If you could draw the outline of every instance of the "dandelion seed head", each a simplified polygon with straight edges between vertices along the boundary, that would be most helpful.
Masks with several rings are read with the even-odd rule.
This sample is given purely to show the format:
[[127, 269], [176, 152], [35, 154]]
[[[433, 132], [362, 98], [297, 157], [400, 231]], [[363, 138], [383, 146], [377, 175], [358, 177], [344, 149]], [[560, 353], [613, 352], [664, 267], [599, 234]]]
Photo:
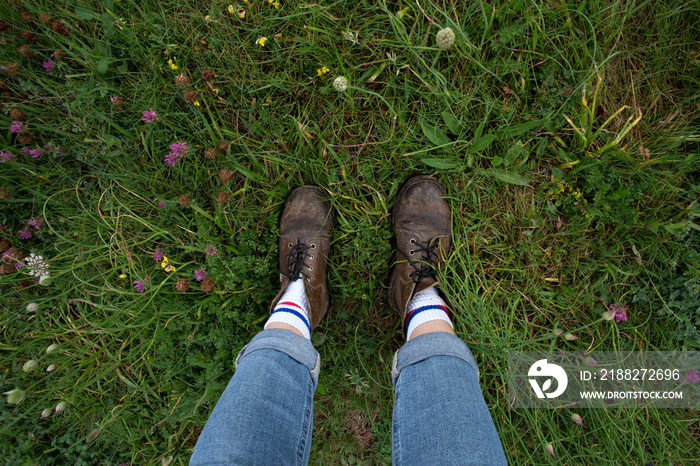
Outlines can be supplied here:
[[334, 79], [333, 84], [334, 89], [339, 92], [343, 92], [347, 90], [348, 85], [348, 81], [346, 77], [344, 76], [339, 76]]
[[447, 27], [442, 29], [437, 33], [436, 38], [436, 43], [438, 47], [443, 50], [450, 48], [453, 44], [455, 40], [455, 33], [451, 28]]

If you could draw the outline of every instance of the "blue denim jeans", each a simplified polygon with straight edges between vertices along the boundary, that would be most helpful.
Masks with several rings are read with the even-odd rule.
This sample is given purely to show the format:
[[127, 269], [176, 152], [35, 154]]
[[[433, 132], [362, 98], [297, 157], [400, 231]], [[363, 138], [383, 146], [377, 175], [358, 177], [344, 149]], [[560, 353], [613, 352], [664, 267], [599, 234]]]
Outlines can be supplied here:
[[[320, 358], [310, 341], [288, 330], [268, 329], [256, 335], [237, 357], [235, 373], [214, 409], [200, 436], [190, 461], [190, 465], [303, 465], [308, 464], [311, 444], [313, 413], [313, 397], [320, 369]], [[480, 389], [476, 363], [466, 344], [456, 336], [441, 332], [421, 335], [408, 342], [395, 354], [392, 366], [392, 379], [395, 391], [392, 431], [392, 456], [394, 465], [427, 465], [506, 464], [505, 456], [492, 419]]]

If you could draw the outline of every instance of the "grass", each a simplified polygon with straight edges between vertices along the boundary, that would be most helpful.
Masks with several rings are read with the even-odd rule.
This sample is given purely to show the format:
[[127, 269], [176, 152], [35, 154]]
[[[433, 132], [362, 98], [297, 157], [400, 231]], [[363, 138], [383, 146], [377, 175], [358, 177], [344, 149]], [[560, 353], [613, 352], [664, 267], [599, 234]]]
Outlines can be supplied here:
[[[0, 446], [8, 464], [185, 464], [210, 412], [233, 372], [233, 359], [242, 346], [261, 329], [276, 291], [277, 219], [287, 194], [300, 183], [316, 184], [326, 190], [337, 213], [330, 260], [331, 311], [312, 337], [324, 363], [315, 402], [312, 464], [390, 464], [392, 397], [388, 365], [402, 341], [399, 323], [387, 300], [388, 271], [392, 260], [390, 209], [400, 184], [411, 174], [432, 173], [444, 183], [451, 203], [455, 247], [443, 280], [458, 311], [454, 327], [478, 358], [483, 392], [511, 464], [690, 464], [697, 458], [698, 418], [694, 410], [517, 410], [507, 406], [507, 353], [520, 350], [697, 350], [698, 217], [699, 70], [700, 9], [690, 1], [605, 1], [385, 2], [280, 3], [279, 9], [265, 1], [236, 3], [180, 1], [148, 6], [135, 1], [12, 2], [0, 4], [1, 151], [11, 151], [18, 159], [0, 164], [0, 240], [19, 260], [34, 252], [50, 265], [51, 281], [38, 285], [26, 271], [3, 266], [0, 284], [2, 331], [0, 370], [1, 391], [22, 390], [28, 395], [19, 405], [1, 404]], [[601, 303], [630, 305], [626, 323], [600, 323]], [[172, 168], [164, 163], [170, 144], [186, 141], [191, 151]], [[453, 47], [438, 53], [433, 36], [447, 25], [457, 33]], [[215, 286], [204, 292], [192, 273], [204, 266]], [[348, 91], [336, 93], [331, 82], [341, 74], [349, 79]], [[167, 272], [152, 255], [162, 249], [175, 271]], [[19, 150], [61, 146], [34, 159]], [[8, 130], [17, 119], [29, 125], [24, 136]], [[152, 107], [160, 120], [145, 124], [140, 115]], [[570, 342], [552, 333], [558, 327], [579, 337]], [[40, 231], [26, 225], [27, 219], [42, 216]], [[38, 360], [38, 371], [21, 370], [27, 360]], [[582, 416], [585, 428], [570, 421], [574, 411]], [[28, 240], [17, 236], [26, 226], [34, 236]], [[201, 78], [203, 69], [215, 72], [211, 82]], [[183, 88], [174, 80], [181, 72], [188, 78]], [[50, 58], [56, 65], [50, 72], [41, 65]], [[146, 285], [141, 294], [132, 285], [137, 279]], [[544, 451], [551, 442], [556, 459]], [[62, 400], [67, 409], [52, 414]]]

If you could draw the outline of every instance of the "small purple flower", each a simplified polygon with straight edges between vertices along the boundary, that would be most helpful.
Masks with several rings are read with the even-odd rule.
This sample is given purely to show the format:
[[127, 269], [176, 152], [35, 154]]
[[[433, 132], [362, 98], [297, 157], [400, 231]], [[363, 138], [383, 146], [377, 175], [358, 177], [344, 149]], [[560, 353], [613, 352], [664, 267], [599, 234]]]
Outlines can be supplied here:
[[42, 149], [37, 148], [29, 151], [29, 153], [33, 158], [37, 158], [41, 156], [43, 153]]
[[16, 267], [17, 270], [20, 270], [24, 268], [26, 266], [23, 263], [19, 262], [17, 262], [15, 267]]
[[153, 258], [155, 262], [159, 262], [165, 257], [165, 253], [159, 248], [155, 250], [153, 254]]
[[43, 68], [47, 71], [51, 71], [54, 69], [55, 65], [55, 63], [51, 60], [46, 60], [42, 65]]
[[151, 107], [149, 110], [145, 111], [142, 112], [142, 120], [146, 123], [151, 123], [158, 120], [158, 118], [156, 113]]
[[24, 240], [32, 238], [33, 235], [29, 229], [30, 228], [23, 228], [25, 229], [19, 231], [18, 234], [20, 238], [20, 239]]
[[27, 147], [22, 147], [20, 150], [20, 152], [26, 155], [30, 155], [30, 149]]
[[20, 121], [13, 121], [10, 126], [10, 131], [13, 133], [19, 133], [23, 132], [26, 128], [26, 124]]
[[196, 281], [200, 282], [204, 280], [208, 274], [205, 269], [206, 268], [202, 268], [194, 271], [194, 276], [196, 280]]
[[691, 369], [690, 368], [687, 372], [687, 376], [686, 381], [688, 382], [695, 383], [699, 381], [700, 381], [700, 378], [695, 370]]
[[161, 208], [161, 209], [166, 207], [166, 204], [162, 201], [161, 200], [158, 204], [158, 207]]
[[188, 153], [190, 149], [185, 141], [179, 141], [174, 143], [169, 146], [170, 150], [169, 154], [165, 156], [164, 160], [167, 164], [171, 166], [175, 166], [179, 159]]
[[145, 285], [142, 281], [138, 280], [134, 280], [133, 283], [133, 287], [137, 292], [142, 293], [145, 291]]
[[614, 312], [614, 317], [616, 322], [627, 321], [627, 316], [626, 312], [628, 309], [628, 307], [624, 305], [619, 305], [612, 304], [608, 305], [610, 313]]
[[205, 249], [205, 254], [208, 256], [213, 256], [217, 254], [217, 250], [215, 246], [213, 245], [207, 245]]
[[0, 152], [0, 163], [12, 162], [16, 160], [16, 156], [10, 151], [5, 152], [4, 151]]
[[43, 216], [36, 216], [38, 217], [33, 217], [26, 221], [26, 224], [33, 227], [37, 230], [39, 230], [40, 229], [42, 225], [44, 220]]
[[55, 157], [59, 157], [64, 155], [61, 146], [54, 146], [52, 149], [56, 151], [54, 154]]
[[580, 415], [575, 413], [573, 414], [572, 414], [571, 418], [573, 422], [582, 426], [585, 427], [585, 426]]

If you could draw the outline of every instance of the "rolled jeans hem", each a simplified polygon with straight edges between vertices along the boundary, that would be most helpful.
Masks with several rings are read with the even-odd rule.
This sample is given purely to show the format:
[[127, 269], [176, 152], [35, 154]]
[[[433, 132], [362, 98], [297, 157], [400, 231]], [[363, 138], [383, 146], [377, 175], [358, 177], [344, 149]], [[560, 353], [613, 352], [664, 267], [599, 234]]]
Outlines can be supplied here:
[[468, 346], [457, 336], [446, 332], [434, 332], [421, 335], [412, 339], [407, 342], [394, 354], [391, 372], [393, 386], [396, 388], [396, 383], [402, 370], [408, 366], [415, 364], [434, 356], [451, 356], [465, 361], [476, 372], [477, 378], [479, 373], [477, 364]]
[[320, 372], [320, 356], [313, 346], [310, 340], [296, 334], [290, 330], [282, 329], [266, 329], [254, 336], [250, 343], [241, 349], [236, 358], [235, 363], [237, 369], [240, 360], [255, 351], [265, 349], [273, 349], [285, 354], [296, 361], [303, 365], [308, 369], [313, 381], [315, 390]]

